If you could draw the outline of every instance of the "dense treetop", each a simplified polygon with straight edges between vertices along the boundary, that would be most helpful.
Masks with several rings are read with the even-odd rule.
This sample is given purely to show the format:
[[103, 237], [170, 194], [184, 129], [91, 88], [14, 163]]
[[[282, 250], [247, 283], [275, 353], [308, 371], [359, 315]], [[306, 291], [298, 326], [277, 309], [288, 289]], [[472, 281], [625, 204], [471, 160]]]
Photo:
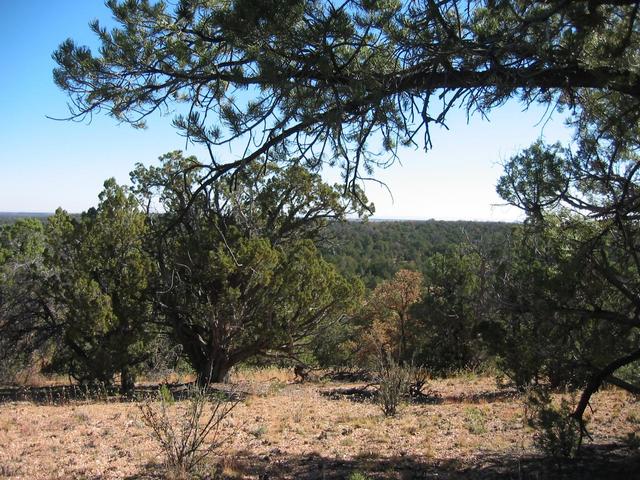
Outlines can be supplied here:
[[329, 223], [328, 228], [320, 237], [317, 243], [323, 257], [335, 265], [344, 275], [360, 277], [368, 288], [373, 288], [381, 281], [391, 279], [395, 272], [402, 268], [416, 269], [425, 272], [431, 256], [435, 254], [448, 254], [461, 245], [475, 244], [496, 258], [503, 248], [511, 231], [516, 228], [517, 224], [490, 222], [427, 220], [429, 221], [388, 221], [353, 221]]
[[329, 241], [322, 244], [322, 251], [327, 259], [337, 265], [343, 273], [360, 277], [369, 288], [373, 288], [381, 281], [391, 279], [395, 272], [403, 268], [418, 270], [426, 273], [429, 260], [434, 254], [449, 254], [462, 245], [476, 245], [496, 258], [504, 245], [510, 232], [516, 224], [463, 221], [456, 222], [429, 220], [431, 221], [394, 221], [333, 223], [330, 228]]

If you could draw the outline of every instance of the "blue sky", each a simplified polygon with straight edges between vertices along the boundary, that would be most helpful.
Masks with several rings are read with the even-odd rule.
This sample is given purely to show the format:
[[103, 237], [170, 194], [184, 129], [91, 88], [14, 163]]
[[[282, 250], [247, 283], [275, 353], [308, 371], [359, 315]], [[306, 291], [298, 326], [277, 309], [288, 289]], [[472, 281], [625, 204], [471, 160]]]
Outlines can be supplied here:
[[[64, 39], [70, 37], [79, 43], [95, 46], [95, 39], [87, 24], [94, 18], [110, 24], [110, 12], [100, 0], [32, 0], [24, 2], [0, 0], [2, 11], [0, 34], [0, 55], [4, 65], [0, 83], [0, 211], [52, 211], [59, 206], [71, 212], [79, 212], [95, 204], [104, 179], [112, 177], [125, 184], [135, 162], [152, 163], [165, 152], [185, 148], [184, 140], [172, 129], [170, 117], [153, 117], [146, 130], [135, 130], [104, 115], [95, 116], [90, 123], [52, 121], [46, 117], [63, 117], [68, 114], [65, 94], [54, 85], [51, 72], [55, 65], [50, 55]], [[524, 112], [515, 101], [491, 113], [489, 122], [473, 116], [468, 124], [464, 111], [454, 112], [449, 119], [450, 130], [433, 129], [434, 149], [429, 151], [406, 149], [401, 154], [401, 164], [377, 173], [377, 177], [387, 184], [393, 195], [393, 200], [386, 190], [373, 183], [367, 185], [367, 194], [376, 205], [376, 218], [516, 220], [521, 217], [516, 209], [493, 206], [502, 202], [495, 193], [495, 184], [501, 171], [499, 164], [542, 135], [548, 141], [569, 141], [570, 135], [559, 115], [544, 124], [544, 110], [537, 107]], [[327, 171], [326, 178], [335, 182], [336, 176]], [[187, 152], [198, 155], [199, 150], [190, 146]]]

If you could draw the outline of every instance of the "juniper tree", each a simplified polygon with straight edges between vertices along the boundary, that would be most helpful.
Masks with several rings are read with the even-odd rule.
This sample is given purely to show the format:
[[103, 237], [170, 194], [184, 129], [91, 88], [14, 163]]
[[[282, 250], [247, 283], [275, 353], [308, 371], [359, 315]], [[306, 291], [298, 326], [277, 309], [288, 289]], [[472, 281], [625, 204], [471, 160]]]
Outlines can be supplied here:
[[62, 339], [54, 353], [51, 368], [67, 373], [84, 383], [100, 382], [111, 385], [115, 374], [120, 374], [122, 393], [130, 393], [134, 386], [136, 369], [148, 355], [147, 346], [153, 334], [152, 321], [153, 315], [150, 286], [155, 272], [155, 267], [149, 255], [143, 250], [143, 242], [148, 228], [146, 218], [135, 198], [123, 187], [119, 186], [112, 179], [105, 182], [98, 207], [89, 210], [76, 220], [59, 208], [47, 224], [47, 248], [44, 261], [48, 268], [47, 276], [34, 286], [41, 296], [43, 321], [55, 327]]
[[577, 133], [573, 149], [563, 149], [538, 143], [510, 160], [498, 185], [498, 190], [507, 201], [524, 209], [530, 215], [525, 226], [524, 263], [514, 262], [516, 269], [525, 272], [529, 287], [517, 282], [523, 289], [512, 304], [512, 311], [533, 316], [533, 327], [549, 332], [543, 349], [556, 349], [556, 354], [538, 355], [540, 366], [556, 364], [556, 370], [584, 388], [574, 414], [580, 421], [592, 395], [606, 380], [635, 393], [640, 392], [637, 378], [624, 380], [617, 376], [620, 369], [640, 361], [640, 302], [638, 296], [640, 285], [640, 232], [638, 228], [638, 210], [640, 197], [639, 126], [640, 111], [622, 95], [583, 94], [583, 113], [576, 123]]
[[[43, 222], [30, 218], [19, 220], [12, 224], [0, 227], [0, 356], [3, 360], [0, 370], [0, 376], [10, 380], [15, 373], [30, 362], [35, 352], [44, 351], [50, 342], [54, 341], [50, 327], [33, 321], [41, 309], [38, 294], [31, 287], [35, 284], [34, 280], [43, 276], [43, 257], [46, 241]], [[33, 328], [35, 323], [39, 328]]]
[[157, 297], [165, 323], [196, 371], [201, 383], [222, 381], [232, 366], [256, 356], [278, 353], [294, 357], [320, 327], [340, 320], [351, 310], [360, 290], [359, 282], [349, 282], [320, 256], [313, 242], [322, 232], [322, 227], [330, 218], [341, 218], [349, 208], [342, 200], [338, 191], [321, 182], [320, 178], [299, 167], [283, 170], [269, 164], [259, 168], [253, 168], [229, 181], [220, 181], [203, 187], [202, 177], [208, 170], [193, 157], [183, 157], [178, 151], [164, 156], [162, 166], [146, 168], [140, 165], [132, 175], [137, 193], [142, 202], [160, 209], [155, 215], [151, 249], [160, 267], [161, 283]]

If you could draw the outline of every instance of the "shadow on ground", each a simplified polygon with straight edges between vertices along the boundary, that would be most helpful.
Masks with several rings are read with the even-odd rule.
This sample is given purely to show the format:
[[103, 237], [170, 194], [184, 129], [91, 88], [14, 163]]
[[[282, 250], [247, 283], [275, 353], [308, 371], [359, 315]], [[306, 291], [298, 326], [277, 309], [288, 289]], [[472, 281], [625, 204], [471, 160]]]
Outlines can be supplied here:
[[[411, 396], [411, 402], [418, 404], [440, 404], [463, 403], [488, 403], [502, 401], [510, 401], [519, 395], [516, 389], [509, 388], [504, 390], [482, 392], [469, 394], [449, 395], [441, 395], [434, 391], [429, 391]], [[366, 387], [337, 388], [319, 392], [324, 396], [331, 399], [347, 398], [353, 401], [358, 402], [369, 401], [375, 398], [376, 390]]]
[[[63, 405], [70, 402], [84, 401], [123, 402], [139, 401], [157, 397], [159, 390], [164, 386], [169, 389], [176, 400], [181, 400], [189, 397], [192, 393], [192, 388], [196, 385], [193, 383], [178, 383], [174, 384], [159, 384], [147, 386], [137, 386], [132, 395], [126, 396], [121, 395], [117, 386], [110, 386], [96, 385], [92, 386], [70, 385], [64, 385], [40, 387], [0, 387], [0, 403], [26, 401], [40, 405]], [[247, 392], [241, 391], [232, 385], [217, 384], [209, 387], [208, 391], [212, 394], [225, 396], [229, 399], [243, 399]]]
[[[250, 452], [240, 452], [220, 460], [229, 474], [221, 478], [227, 480], [242, 478], [262, 480], [333, 480], [354, 478], [407, 480], [432, 479], [459, 480], [465, 479], [475, 480], [512, 479], [533, 480], [552, 479], [573, 480], [592, 479], [603, 480], [640, 478], [640, 452], [621, 445], [592, 445], [584, 448], [579, 458], [561, 463], [551, 461], [538, 456], [510, 455], [489, 455], [464, 462], [456, 459], [434, 460], [429, 458], [401, 457], [387, 457], [383, 455], [369, 454], [353, 459], [343, 460], [315, 454], [304, 456], [288, 456], [275, 449], [268, 455], [256, 456]], [[153, 471], [130, 479], [144, 480], [161, 478], [160, 466], [154, 465]], [[220, 478], [205, 473], [202, 479]]]

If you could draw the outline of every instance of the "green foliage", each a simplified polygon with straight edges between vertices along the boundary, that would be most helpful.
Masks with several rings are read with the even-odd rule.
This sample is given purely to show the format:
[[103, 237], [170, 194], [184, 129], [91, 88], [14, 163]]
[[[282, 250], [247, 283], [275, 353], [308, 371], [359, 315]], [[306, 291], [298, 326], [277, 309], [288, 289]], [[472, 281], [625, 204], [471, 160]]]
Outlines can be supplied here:
[[351, 318], [347, 317], [343, 317], [335, 321], [327, 324], [318, 329], [317, 333], [312, 336], [310, 340], [309, 349], [312, 357], [310, 361], [317, 363], [320, 368], [332, 368], [349, 367], [354, 366], [356, 362], [355, 355], [355, 346], [353, 342], [357, 335], [357, 327]]
[[501, 177], [496, 188], [497, 192], [505, 201], [522, 209], [532, 218], [539, 219], [544, 209], [552, 208], [559, 204], [561, 197], [561, 193], [568, 187], [568, 179], [566, 175], [567, 164], [566, 153], [559, 144], [548, 146], [539, 140], [530, 147], [512, 158], [504, 166], [504, 173]]
[[[424, 276], [424, 289], [421, 295], [422, 299], [410, 309], [406, 340], [406, 360], [425, 366], [434, 374], [442, 375], [464, 368], [476, 366], [486, 361], [489, 356], [484, 335], [493, 318], [493, 279], [496, 263], [504, 254], [510, 232], [518, 226], [496, 223], [427, 221], [423, 222], [352, 222], [331, 225], [331, 240], [322, 247], [324, 255], [344, 272], [363, 276], [366, 284], [384, 291], [399, 267], [417, 270]], [[333, 347], [336, 357], [362, 362], [363, 345], [361, 333], [372, 334], [372, 315], [364, 311], [348, 327], [335, 329], [337, 341], [324, 344], [325, 350]], [[371, 268], [382, 263], [386, 266], [374, 276]]]
[[363, 473], [358, 471], [354, 471], [356, 472], [351, 472], [347, 478], [347, 480], [369, 480], [369, 477]]
[[505, 372], [520, 386], [541, 380], [550, 381], [553, 386], [583, 386], [596, 365], [605, 365], [633, 347], [636, 336], [632, 325], [618, 322], [608, 323], [612, 311], [618, 308], [620, 297], [606, 280], [595, 272], [589, 262], [589, 246], [598, 226], [571, 216], [546, 217], [544, 229], [533, 231], [533, 226], [527, 227], [515, 238], [512, 253], [503, 262], [496, 277], [499, 281], [495, 288], [500, 297], [497, 318], [501, 319], [493, 324], [493, 346], [500, 357], [499, 363]]
[[57, 324], [62, 334], [63, 342], [55, 350], [51, 365], [52, 369], [69, 373], [82, 382], [112, 382], [114, 375], [120, 372], [123, 391], [130, 391], [133, 387], [133, 371], [147, 356], [147, 345], [151, 337], [149, 323], [153, 312], [148, 290], [155, 268], [150, 256], [143, 250], [143, 242], [148, 229], [145, 215], [139, 209], [137, 201], [113, 180], [107, 180], [98, 207], [85, 212], [77, 222], [60, 209], [49, 220], [47, 227], [47, 249], [44, 261], [49, 269], [48, 288], [42, 293], [50, 306], [48, 320]]
[[[245, 167], [268, 153], [284, 162], [301, 163], [314, 169], [323, 163], [341, 167], [346, 188], [357, 195], [356, 186], [375, 169], [396, 160], [399, 146], [420, 144], [431, 147], [430, 126], [445, 123], [451, 108], [461, 104], [469, 111], [486, 113], [516, 96], [526, 105], [537, 102], [554, 107], [585, 107], [590, 101], [582, 96], [588, 88], [608, 96], [621, 96], [634, 112], [640, 95], [637, 57], [639, 41], [634, 22], [637, 12], [633, 1], [568, 2], [424, 1], [354, 1], [345, 5], [336, 1], [284, 0], [213, 2], [186, 0], [177, 3], [111, 0], [107, 3], [115, 19], [115, 28], [108, 30], [96, 22], [91, 24], [101, 47], [93, 51], [68, 39], [55, 51], [54, 81], [71, 96], [72, 115], [81, 117], [102, 110], [119, 120], [142, 128], [147, 115], [172, 103], [183, 104], [189, 114], [176, 116], [173, 123], [188, 139], [210, 146], [233, 142], [240, 137], [252, 139], [242, 159], [221, 164], [212, 158], [212, 170], [220, 174]], [[235, 93], [247, 89], [241, 100]]]
[[[485, 343], [481, 337], [490, 316], [494, 265], [502, 255], [510, 232], [516, 225], [496, 223], [431, 221], [417, 222], [384, 221], [334, 223], [329, 226], [328, 240], [320, 244], [323, 256], [336, 265], [344, 274], [358, 276], [370, 287], [385, 290], [384, 284], [390, 282], [397, 271], [403, 268], [416, 270], [424, 276], [424, 289], [421, 300], [408, 311], [411, 318], [407, 338], [407, 360], [426, 366], [433, 374], [444, 374], [481, 363], [488, 358]], [[314, 355], [326, 366], [357, 364], [362, 362], [362, 332], [371, 333], [372, 315], [363, 312], [349, 323], [338, 323], [313, 342]]]
[[0, 227], [13, 224], [21, 220], [28, 219], [35, 219], [43, 221], [51, 214], [47, 213], [16, 213], [0, 212]]
[[419, 322], [418, 332], [413, 349], [415, 362], [429, 366], [430, 371], [439, 374], [446, 374], [481, 364], [487, 357], [481, 335], [484, 323], [490, 316], [490, 301], [493, 258], [488, 258], [477, 246], [468, 244], [458, 246], [453, 244], [447, 253], [436, 253], [426, 259], [425, 266], [426, 287], [423, 301], [414, 307], [413, 314]]
[[530, 389], [526, 402], [528, 423], [535, 431], [533, 444], [545, 454], [556, 460], [573, 458], [577, 455], [582, 441], [581, 422], [571, 415], [570, 403], [563, 398], [559, 406], [554, 406], [548, 392], [542, 389]]
[[[262, 345], [253, 356], [273, 352], [301, 355], [308, 361], [330, 368], [355, 365], [359, 333], [366, 325], [344, 315], [357, 305], [361, 287], [353, 277], [345, 282], [330, 265], [321, 259], [310, 239], [323, 246], [327, 236], [347, 247], [346, 251], [360, 257], [371, 250], [358, 251], [361, 238], [374, 231], [381, 252], [392, 246], [406, 258], [419, 252], [424, 266], [452, 264], [447, 256], [460, 254], [455, 242], [463, 242], [466, 235], [458, 222], [328, 223], [324, 219], [326, 212], [338, 216], [349, 207], [303, 170], [285, 173], [271, 166], [266, 178], [246, 176], [246, 185], [233, 189], [224, 181], [213, 190], [230, 199], [220, 218], [217, 209], [195, 202], [184, 220], [173, 210], [191, 199], [182, 182], [173, 183], [179, 170], [189, 171], [194, 189], [197, 179], [195, 161], [171, 154], [162, 168], [135, 171], [138, 203], [157, 205], [156, 200], [162, 196], [164, 214], [135, 214], [146, 222], [138, 237], [115, 232], [120, 228], [129, 228], [126, 221], [105, 226], [105, 216], [116, 215], [117, 207], [99, 216], [102, 207], [75, 218], [61, 211], [48, 220], [46, 233], [41, 223], [33, 223], [41, 238], [37, 276], [18, 284], [34, 299], [33, 315], [54, 328], [42, 333], [57, 347], [47, 353], [50, 371], [71, 372], [83, 382], [110, 383], [125, 359], [132, 362], [131, 374], [144, 368], [161, 379], [184, 358], [208, 375], [212, 367], [207, 363], [207, 315], [237, 317], [236, 312], [252, 311], [252, 322], [235, 324], [235, 334], [224, 339], [230, 351], [239, 351], [259, 340]], [[111, 297], [118, 280], [131, 293], [139, 287], [119, 276], [118, 264], [106, 246], [117, 237], [129, 240], [142, 257], [154, 257], [161, 270], [148, 272], [147, 287], [137, 294], [142, 306], [151, 307], [151, 291], [160, 291], [161, 308], [152, 311], [160, 323], [140, 325], [141, 330], [117, 331], [118, 320]], [[423, 355], [447, 344], [454, 352], [456, 340], [444, 334], [431, 343], [427, 332], [437, 331], [434, 309], [417, 309], [412, 312], [408, 358], [434, 369], [439, 355]], [[314, 305], [344, 296], [345, 304], [334, 303], [329, 310], [301, 332], [295, 332], [295, 305]], [[464, 223], [470, 237], [489, 239], [496, 245], [506, 229], [500, 225]], [[325, 191], [329, 199], [322, 217], [304, 224], [294, 217], [286, 218], [290, 209], [302, 213], [310, 198], [318, 208]], [[273, 212], [273, 200], [284, 187], [299, 199], [297, 204], [279, 203], [281, 210], [270, 220], [263, 212]], [[463, 284], [444, 269], [438, 276], [432, 268], [429, 285], [451, 276], [451, 285]], [[126, 335], [129, 339], [141, 334], [142, 342], [124, 349], [118, 335]], [[445, 253], [420, 252], [419, 247], [429, 245]], [[32, 342], [23, 348], [25, 362], [34, 349]], [[271, 313], [282, 319], [281, 324], [271, 321]], [[457, 291], [455, 287], [448, 295], [453, 300]], [[47, 246], [46, 263], [41, 251]], [[30, 325], [34, 330], [44, 323]], [[128, 261], [135, 265], [135, 254]], [[428, 287], [427, 296], [436, 289]]]
[[499, 256], [506, 239], [515, 225], [506, 223], [459, 221], [455, 222], [430, 220], [428, 221], [381, 221], [333, 223], [329, 226], [326, 241], [321, 244], [320, 248], [325, 258], [336, 265], [343, 274], [360, 277], [367, 287], [372, 289], [381, 282], [390, 279], [400, 269], [416, 270], [422, 273], [428, 282], [433, 255], [438, 254], [448, 257], [452, 255], [461, 255], [468, 244], [477, 245], [492, 258]]
[[474, 407], [469, 407], [465, 409], [465, 423], [467, 428], [469, 432], [475, 435], [485, 434], [487, 430], [486, 425], [486, 416], [484, 412], [478, 408]]
[[[583, 109], [572, 118], [576, 128], [575, 153], [539, 143], [510, 160], [499, 184], [504, 198], [524, 209], [528, 215], [518, 253], [508, 261], [502, 277], [504, 284], [496, 289], [501, 298], [503, 317], [506, 321], [505, 332], [512, 335], [513, 345], [506, 347], [508, 366], [516, 364], [509, 357], [522, 359], [521, 381], [543, 372], [555, 384], [570, 384], [582, 386], [584, 390], [575, 412], [575, 418], [580, 420], [593, 393], [607, 380], [623, 385], [614, 375], [621, 369], [640, 361], [638, 312], [640, 300], [635, 293], [640, 286], [639, 250], [640, 231], [637, 220], [637, 192], [640, 185], [638, 155], [640, 125], [630, 99], [617, 93], [606, 96], [584, 91], [581, 97]], [[545, 339], [544, 345], [536, 345], [535, 337]]]
[[44, 228], [42, 222], [33, 218], [21, 218], [12, 223], [0, 228], [0, 265], [23, 262], [33, 261], [42, 255], [44, 251]]
[[36, 352], [42, 352], [53, 339], [48, 329], [32, 330], [32, 317], [39, 309], [37, 294], [30, 287], [35, 279], [43, 274], [43, 255], [46, 239], [42, 222], [29, 218], [21, 218], [0, 228], [0, 356], [3, 360], [0, 364], [0, 381], [11, 381], [19, 371], [27, 366]]
[[343, 203], [336, 191], [322, 183], [319, 177], [294, 166], [284, 171], [270, 164], [264, 169], [251, 169], [231, 182], [224, 179], [211, 183], [206, 180], [207, 170], [200, 167], [194, 157], [186, 158], [175, 152], [164, 157], [162, 167], [146, 169], [140, 166], [133, 175], [136, 190], [143, 203], [159, 202], [164, 214], [153, 217], [155, 235], [163, 241], [150, 244], [161, 267], [161, 301], [163, 318], [202, 382], [221, 381], [232, 366], [256, 356], [278, 351], [290, 355], [296, 354], [301, 343], [307, 343], [318, 328], [333, 324], [353, 308], [361, 289], [358, 282], [349, 282], [319, 255], [313, 241], [322, 230], [327, 218], [340, 217], [351, 207]]
[[[529, 216], [524, 232], [534, 239], [496, 277], [493, 307], [484, 302], [486, 290], [473, 279], [488, 280], [483, 271], [461, 277], [463, 287], [453, 294], [445, 278], [436, 278], [432, 295], [427, 296], [436, 326], [427, 335], [431, 348], [449, 327], [446, 317], [456, 318], [452, 329], [463, 336], [464, 354], [457, 358], [450, 347], [434, 354], [440, 366], [478, 360], [478, 353], [473, 336], [479, 324], [509, 367], [522, 360], [512, 374], [519, 384], [546, 374], [556, 383], [588, 384], [591, 392], [618, 369], [640, 359], [637, 347], [640, 273], [637, 213], [640, 83], [637, 56], [640, 43], [635, 2], [462, 2], [360, 1], [339, 6], [332, 1], [288, 0], [209, 2], [186, 0], [176, 3], [109, 0], [117, 26], [110, 31], [93, 22], [92, 27], [101, 44], [97, 55], [67, 39], [55, 53], [54, 80], [71, 95], [72, 116], [82, 117], [103, 109], [118, 120], [142, 128], [146, 116], [172, 102], [184, 103], [189, 115], [176, 117], [173, 124], [190, 140], [211, 147], [247, 139], [248, 150], [239, 159], [225, 162], [212, 157], [206, 170], [193, 159], [175, 160], [185, 168], [164, 167], [145, 172], [146, 185], [167, 186], [162, 202], [169, 220], [159, 231], [181, 224], [182, 232], [159, 243], [158, 252], [184, 252], [164, 264], [163, 285], [168, 286], [196, 271], [187, 283], [200, 287], [181, 291], [198, 321], [179, 319], [180, 302], [174, 302], [171, 324], [187, 325], [185, 338], [202, 338], [208, 349], [221, 347], [200, 335], [209, 297], [224, 284], [229, 293], [216, 317], [247, 306], [241, 285], [266, 286], [272, 265], [282, 265], [296, 243], [287, 233], [306, 232], [294, 240], [308, 240], [320, 230], [306, 221], [308, 213], [316, 220], [336, 208], [330, 205], [297, 210], [313, 197], [307, 188], [295, 196], [282, 181], [269, 191], [263, 178], [273, 178], [269, 161], [295, 168], [279, 175], [292, 175], [301, 186], [323, 163], [343, 168], [344, 191], [354, 201], [367, 205], [358, 186], [376, 167], [385, 166], [397, 158], [398, 146], [416, 144], [423, 133], [423, 146], [430, 147], [429, 126], [443, 123], [454, 105], [485, 114], [516, 96], [527, 106], [534, 102], [569, 109], [576, 132], [574, 152], [539, 142], [509, 161], [497, 188], [505, 200], [524, 209]], [[354, 271], [371, 288], [403, 267], [428, 273], [422, 257], [399, 258], [393, 247], [361, 263], [343, 256], [335, 262], [343, 272]], [[79, 284], [91, 301], [85, 302], [106, 325], [110, 322], [96, 289], [87, 282]], [[203, 289], [209, 265], [218, 261], [237, 283], [216, 277], [217, 286]], [[234, 270], [236, 243], [241, 236], [249, 239], [237, 248], [260, 277], [247, 280], [246, 272]], [[483, 299], [472, 313], [455, 299], [476, 293]], [[227, 213], [214, 220], [207, 202], [221, 199]], [[186, 353], [198, 364], [197, 343], [182, 340]], [[233, 171], [241, 189], [225, 188], [223, 177]], [[312, 180], [320, 198], [338, 198]], [[195, 264], [187, 257], [213, 244]], [[260, 271], [251, 261], [264, 258], [267, 268]], [[539, 348], [535, 345], [536, 336], [553, 340]], [[238, 89], [249, 89], [242, 101], [236, 96]], [[264, 204], [252, 186], [266, 193]], [[285, 196], [284, 209], [273, 196]], [[266, 237], [269, 245], [253, 240]]]
[[166, 384], [162, 384], [158, 392], [158, 395], [161, 403], [164, 405], [172, 406], [175, 402], [174, 396], [173, 395], [171, 391]]

